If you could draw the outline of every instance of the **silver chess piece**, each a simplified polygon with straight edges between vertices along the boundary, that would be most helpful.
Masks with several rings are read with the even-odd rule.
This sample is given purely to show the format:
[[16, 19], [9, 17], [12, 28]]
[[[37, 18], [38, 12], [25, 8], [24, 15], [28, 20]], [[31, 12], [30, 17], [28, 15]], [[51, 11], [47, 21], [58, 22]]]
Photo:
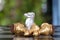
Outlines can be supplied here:
[[30, 30], [30, 29], [34, 22], [34, 18], [35, 14], [34, 12], [27, 12], [29, 13], [25, 13], [24, 16], [26, 16], [26, 19], [25, 24], [28, 30]]

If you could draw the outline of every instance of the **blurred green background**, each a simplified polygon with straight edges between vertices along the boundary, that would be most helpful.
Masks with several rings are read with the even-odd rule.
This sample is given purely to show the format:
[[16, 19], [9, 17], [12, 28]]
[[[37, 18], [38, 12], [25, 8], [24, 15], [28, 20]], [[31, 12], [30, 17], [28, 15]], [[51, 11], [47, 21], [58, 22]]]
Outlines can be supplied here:
[[0, 25], [6, 26], [7, 25], [8, 25], [19, 22], [24, 24], [25, 20], [24, 13], [30, 12], [34, 12], [36, 14], [35, 17], [35, 22], [37, 25], [41, 25], [43, 22], [47, 22], [51, 21], [52, 17], [51, 19], [51, 16], [47, 15], [48, 12], [44, 13], [42, 11], [42, 6], [41, 5], [45, 2], [42, 2], [47, 0], [42, 0], [44, 1], [40, 0], [5, 0], [5, 2], [4, 7], [2, 11], [0, 11]]

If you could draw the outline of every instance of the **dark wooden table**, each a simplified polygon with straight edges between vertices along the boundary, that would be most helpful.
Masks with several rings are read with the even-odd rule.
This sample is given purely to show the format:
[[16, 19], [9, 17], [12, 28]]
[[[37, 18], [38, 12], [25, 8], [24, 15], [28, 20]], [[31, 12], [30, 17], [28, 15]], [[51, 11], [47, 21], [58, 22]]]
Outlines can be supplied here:
[[42, 35], [38, 37], [16, 37], [13, 35], [12, 34], [9, 27], [0, 27], [0, 40], [60, 40], [60, 26], [56, 26], [55, 28], [54, 26], [55, 32], [53, 36], [42, 36]]

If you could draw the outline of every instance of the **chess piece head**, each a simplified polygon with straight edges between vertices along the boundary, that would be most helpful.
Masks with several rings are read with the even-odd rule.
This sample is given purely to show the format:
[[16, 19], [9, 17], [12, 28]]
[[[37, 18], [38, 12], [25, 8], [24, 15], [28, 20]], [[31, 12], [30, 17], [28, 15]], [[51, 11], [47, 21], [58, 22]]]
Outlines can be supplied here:
[[26, 13], [23, 15], [26, 16], [28, 18], [34, 18], [35, 14], [36, 13], [30, 12]]

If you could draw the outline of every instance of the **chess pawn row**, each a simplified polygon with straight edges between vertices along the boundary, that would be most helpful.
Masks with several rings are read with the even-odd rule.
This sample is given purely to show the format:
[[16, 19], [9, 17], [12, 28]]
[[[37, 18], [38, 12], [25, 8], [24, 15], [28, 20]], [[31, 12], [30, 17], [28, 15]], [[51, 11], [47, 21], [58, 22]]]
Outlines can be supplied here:
[[[46, 23], [42, 23], [42, 25], [40, 27], [34, 23], [30, 29], [29, 31], [23, 24], [19, 23], [14, 23], [14, 26], [11, 27], [14, 27], [10, 29], [12, 29], [12, 33], [15, 33], [15, 35], [20, 35], [20, 34], [25, 36], [34, 35], [32, 36], [37, 36], [42, 34], [43, 35], [53, 35], [54, 31], [53, 26], [50, 24]], [[24, 34], [21, 34], [22, 33]]]

